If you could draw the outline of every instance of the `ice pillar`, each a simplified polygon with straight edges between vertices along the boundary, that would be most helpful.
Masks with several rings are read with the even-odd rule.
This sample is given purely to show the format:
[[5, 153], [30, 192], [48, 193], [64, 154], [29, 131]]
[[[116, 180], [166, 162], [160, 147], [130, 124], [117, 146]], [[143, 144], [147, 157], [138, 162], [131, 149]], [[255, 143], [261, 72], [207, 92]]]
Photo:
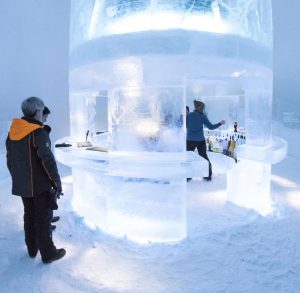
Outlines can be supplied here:
[[113, 234], [120, 235], [124, 234], [133, 239], [141, 241], [177, 241], [186, 237], [186, 210], [185, 206], [186, 184], [181, 165], [185, 159], [185, 139], [184, 116], [185, 94], [183, 87], [135, 87], [115, 88], [110, 95], [108, 108], [110, 140], [109, 164], [108, 169], [109, 183], [107, 189], [107, 214], [108, 230]]

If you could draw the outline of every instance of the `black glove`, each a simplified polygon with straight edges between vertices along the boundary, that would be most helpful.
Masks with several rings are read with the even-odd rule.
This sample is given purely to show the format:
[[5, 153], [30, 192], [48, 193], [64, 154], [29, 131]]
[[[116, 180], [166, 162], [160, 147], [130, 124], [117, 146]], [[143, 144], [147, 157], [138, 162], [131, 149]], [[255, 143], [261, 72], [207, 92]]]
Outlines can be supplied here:
[[56, 180], [53, 185], [53, 189], [55, 190], [58, 200], [62, 194], [63, 196], [62, 188], [60, 180]]
[[64, 195], [61, 188], [60, 189], [56, 189], [56, 195], [57, 199], [60, 199], [60, 196]]
[[57, 200], [59, 197], [60, 196], [58, 191], [56, 189], [52, 188], [51, 188], [49, 192], [49, 208], [52, 210], [56, 210], [58, 209]]

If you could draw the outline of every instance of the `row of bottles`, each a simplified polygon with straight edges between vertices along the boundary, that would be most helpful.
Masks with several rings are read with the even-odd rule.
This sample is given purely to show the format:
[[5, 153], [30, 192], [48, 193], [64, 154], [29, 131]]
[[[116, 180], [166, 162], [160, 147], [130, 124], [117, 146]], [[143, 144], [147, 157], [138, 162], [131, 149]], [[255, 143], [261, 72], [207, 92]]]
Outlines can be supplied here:
[[204, 130], [204, 134], [206, 138], [207, 146], [207, 150], [209, 151], [223, 153], [223, 154], [231, 157], [236, 159], [235, 149], [238, 145], [245, 144], [246, 142], [246, 137], [244, 132], [228, 132], [217, 130], [212, 131], [210, 130]]

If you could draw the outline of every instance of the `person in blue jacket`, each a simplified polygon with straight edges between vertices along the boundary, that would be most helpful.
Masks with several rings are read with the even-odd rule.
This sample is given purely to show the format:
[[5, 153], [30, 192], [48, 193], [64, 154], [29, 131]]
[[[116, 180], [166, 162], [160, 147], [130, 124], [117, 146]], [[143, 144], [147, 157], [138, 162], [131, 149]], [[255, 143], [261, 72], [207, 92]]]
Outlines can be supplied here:
[[[216, 124], [212, 124], [204, 113], [205, 104], [203, 102], [194, 100], [194, 104], [195, 110], [186, 116], [187, 140], [186, 151], [193, 151], [197, 148], [199, 155], [208, 161], [209, 165], [209, 169], [208, 176], [202, 178], [210, 182], [212, 175], [212, 166], [206, 152], [206, 143], [203, 129], [204, 125], [211, 130], [215, 129], [226, 123], [222, 120]], [[187, 181], [191, 180], [191, 178], [188, 178]]]

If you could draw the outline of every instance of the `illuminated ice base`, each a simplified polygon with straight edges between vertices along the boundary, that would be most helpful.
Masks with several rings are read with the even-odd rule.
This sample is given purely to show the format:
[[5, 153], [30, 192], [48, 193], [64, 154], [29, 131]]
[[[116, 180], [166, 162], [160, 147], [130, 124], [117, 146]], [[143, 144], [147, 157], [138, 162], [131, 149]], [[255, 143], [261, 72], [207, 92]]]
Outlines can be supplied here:
[[263, 147], [260, 147], [256, 145], [248, 145], [248, 144], [237, 146], [236, 153], [240, 160], [238, 164], [227, 173], [227, 187], [228, 201], [240, 206], [257, 211], [260, 214], [264, 216], [272, 212], [273, 206], [270, 192], [271, 176], [271, 164], [275, 164], [281, 161], [287, 154], [287, 143], [284, 139], [277, 137], [273, 137], [270, 144]]
[[241, 160], [235, 167], [228, 171], [227, 176], [227, 200], [239, 206], [244, 207], [248, 209], [252, 209], [264, 216], [272, 212], [272, 202], [270, 193], [271, 173], [271, 166], [270, 164], [246, 160]]
[[[55, 148], [55, 156], [61, 162], [72, 167], [73, 179], [73, 193], [72, 204], [75, 211], [83, 217], [86, 224], [92, 228], [97, 228], [116, 236], [125, 236], [129, 239], [142, 243], [151, 242], [175, 242], [183, 239], [187, 236], [186, 217], [186, 177], [207, 177], [208, 169], [208, 163], [195, 152], [187, 152], [183, 156], [169, 153], [151, 153], [137, 153], [135, 158], [129, 153], [110, 154], [112, 153], [90, 151], [83, 148], [71, 147], [69, 148]], [[236, 164], [234, 160], [221, 154], [211, 154], [213, 164], [220, 164], [219, 172], [225, 172]]]
[[75, 211], [82, 215], [86, 224], [92, 228], [99, 228], [106, 232], [116, 236], [125, 236], [130, 239], [142, 243], [151, 241], [156, 242], [172, 242], [181, 240], [186, 237], [186, 215], [185, 196], [186, 180], [164, 181], [145, 179], [106, 176], [100, 173], [85, 171], [74, 168], [72, 170], [73, 174], [74, 190], [72, 202]]
[[[169, 242], [178, 241], [185, 238], [187, 233], [186, 222], [186, 178], [207, 176], [207, 162], [199, 157], [196, 152], [187, 152], [184, 159], [173, 154], [150, 154], [150, 157], [141, 153], [134, 158], [129, 153], [110, 154], [106, 152], [99, 152], [89, 151], [84, 148], [71, 147], [67, 148], [55, 149], [56, 156], [59, 161], [72, 167], [73, 177], [73, 193], [72, 204], [75, 211], [83, 217], [86, 224], [92, 228], [97, 228], [116, 236], [125, 236], [129, 239], [142, 243], [151, 242]], [[227, 173], [227, 200], [239, 206], [254, 210], [264, 216], [272, 212], [273, 205], [270, 194], [271, 164], [262, 162], [243, 159], [236, 162], [231, 158], [218, 153], [208, 153], [214, 169], [214, 175], [221, 173]], [[278, 155], [278, 143], [273, 151]], [[284, 156], [284, 148], [280, 156]]]

